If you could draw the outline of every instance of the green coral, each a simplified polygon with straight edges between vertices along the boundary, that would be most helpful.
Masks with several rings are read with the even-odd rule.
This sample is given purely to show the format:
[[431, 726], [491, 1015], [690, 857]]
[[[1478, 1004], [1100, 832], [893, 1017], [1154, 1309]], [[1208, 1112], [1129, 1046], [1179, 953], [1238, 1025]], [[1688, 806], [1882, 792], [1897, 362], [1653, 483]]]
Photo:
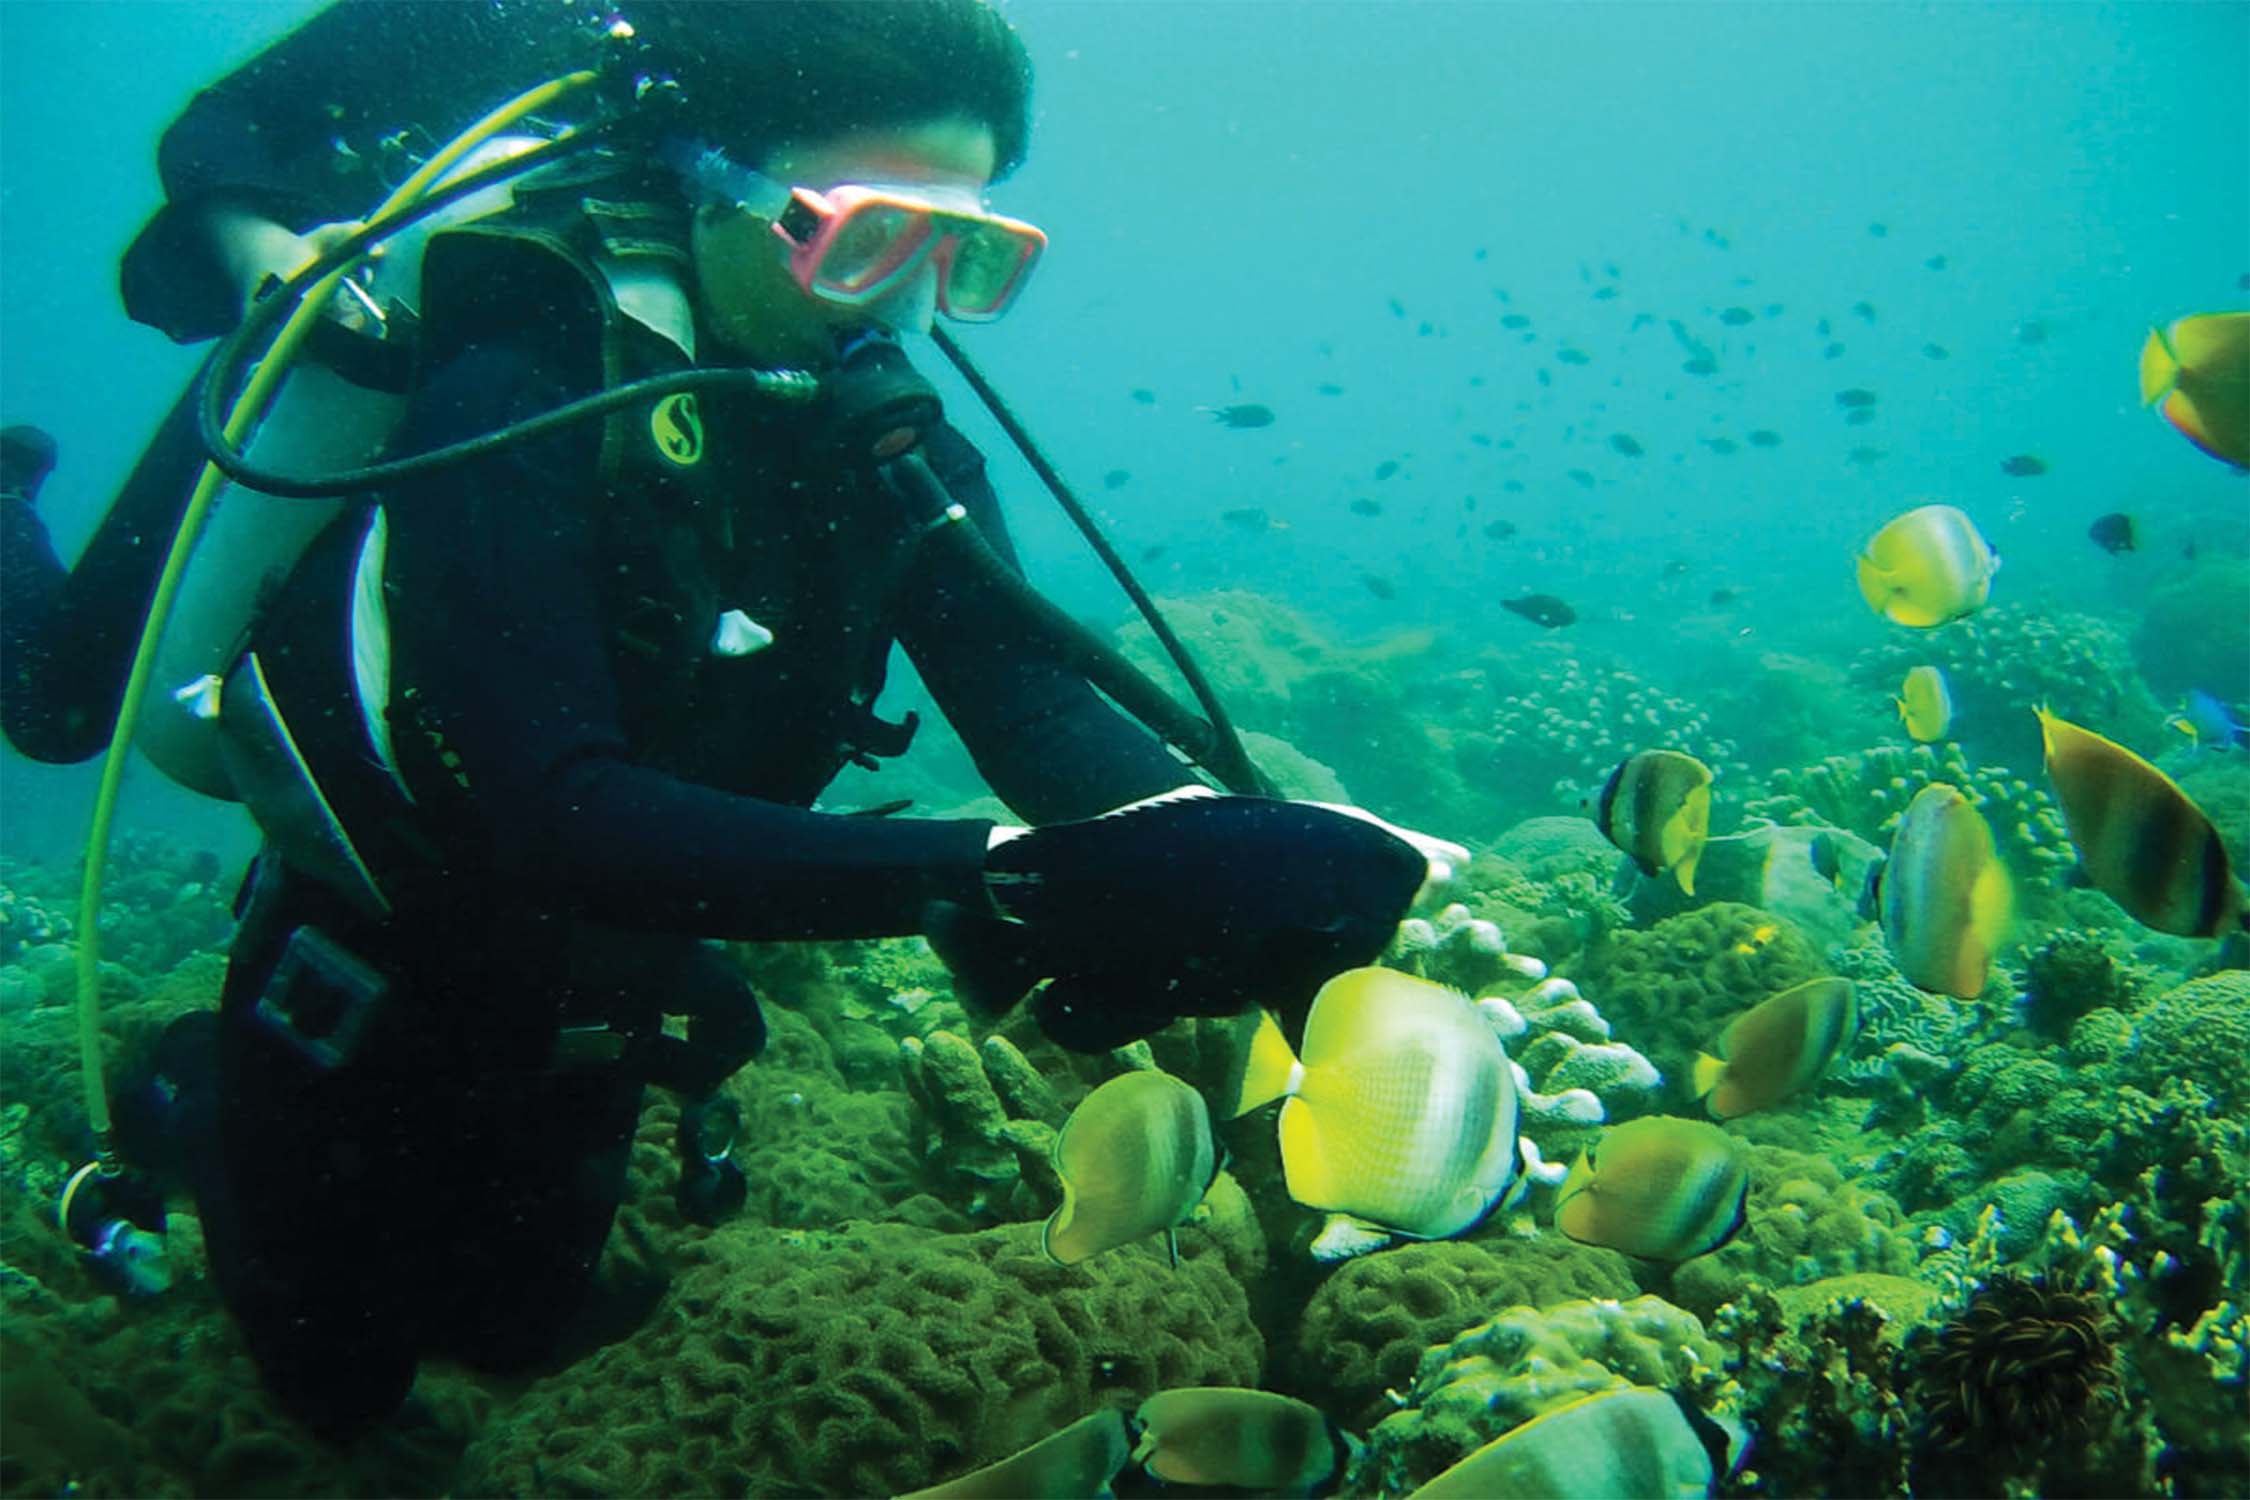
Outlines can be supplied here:
[[2140, 971], [2122, 961], [2112, 950], [2113, 939], [2096, 930], [2080, 927], [2060, 927], [2025, 955], [2021, 979], [2024, 1018], [2034, 1031], [2049, 1038], [2068, 1037], [2077, 1021], [2101, 1007], [2130, 1010], [2144, 981]]
[[1917, 1280], [1884, 1274], [1854, 1274], [1778, 1290], [1755, 1285], [1709, 1319], [1710, 1336], [1729, 1350], [1728, 1369], [1741, 1386], [1744, 1416], [1755, 1435], [1747, 1468], [1735, 1481], [1745, 1491], [1787, 1495], [1892, 1495], [1906, 1493], [1906, 1442], [1910, 1421], [1902, 1396], [1898, 1349], [1908, 1331], [1927, 1315], [1938, 1296], [1937, 1289]]
[[2221, 685], [2250, 682], [2250, 622], [2241, 605], [2250, 595], [2250, 558], [2206, 555], [2174, 570], [2153, 589], [2139, 610], [2131, 645], [2140, 666], [2157, 691], [2173, 697], [2199, 687], [2226, 691]]
[[1751, 1181], [1744, 1228], [1735, 1238], [1715, 1251], [1682, 1263], [1673, 1272], [1669, 1295], [1682, 1306], [1706, 1316], [1756, 1286], [1777, 1287], [1808, 1284], [1833, 1277], [1861, 1273], [1908, 1275], [1916, 1264], [1917, 1250], [1903, 1213], [1891, 1198], [1859, 1181], [1848, 1181], [1828, 1156], [1751, 1143], [1744, 1148], [1750, 1164]]
[[1424, 1352], [1399, 1410], [1376, 1425], [1345, 1479], [1347, 1493], [1392, 1496], [1406, 1494], [1501, 1434], [1573, 1399], [1636, 1385], [1678, 1390], [1711, 1410], [1731, 1407], [1734, 1393], [1721, 1371], [1724, 1355], [1692, 1314], [1651, 1295], [1627, 1301], [1592, 1300], [1510, 1309]]
[[1689, 1083], [1694, 1055], [1706, 1049], [1733, 1016], [1777, 992], [1826, 972], [1826, 966], [1807, 942], [1784, 923], [1756, 909], [1723, 901], [1672, 917], [1645, 931], [1622, 930], [1569, 966], [1571, 976], [1587, 993], [1600, 996], [1603, 1010], [1619, 1035], [1631, 1041], [1667, 1080], [1658, 1103], [1680, 1111], [1693, 1106]]
[[1850, 675], [1870, 696], [1869, 709], [1892, 719], [1891, 704], [1908, 669], [1929, 663], [1943, 669], [1954, 706], [1950, 737], [1975, 747], [1977, 753], [2035, 774], [2043, 759], [2034, 708], [2039, 706], [2128, 742], [2153, 744], [2162, 720], [2161, 710], [2142, 680], [2122, 633], [2100, 617], [2001, 603], [1941, 629], [1895, 633], [1855, 658]]
[[714, 1238], [712, 1259], [681, 1276], [666, 1306], [640, 1333], [532, 1386], [472, 1444], [459, 1491], [483, 1494], [892, 1494], [925, 1486], [1005, 1456], [1106, 1403], [1130, 1407], [1161, 1388], [1193, 1384], [1256, 1385], [1264, 1350], [1243, 1293], [1206, 1237], [1185, 1230], [1177, 1270], [1151, 1246], [1060, 1268], [1040, 1251], [1037, 1225], [1016, 1225], [964, 1235], [940, 1235], [902, 1225], [861, 1225], [844, 1232], [752, 1231]]
[[2219, 1110], [2239, 1118], [2250, 1114], [2250, 1024], [2250, 971], [2231, 970], [2194, 980], [2171, 990], [2136, 1013], [2134, 1041], [2130, 1051], [2138, 1077], [2177, 1076], [2200, 1085]]
[[1636, 1289], [1627, 1260], [1616, 1252], [1575, 1244], [1558, 1236], [1519, 1237], [1501, 1233], [1474, 1240], [1403, 1244], [1346, 1262], [1307, 1299], [1296, 1331], [1295, 1390], [1353, 1430], [1363, 1430], [1396, 1408], [1388, 1393], [1408, 1385], [1425, 1350], [1510, 1306], [1545, 1307], [1580, 1298], [1629, 1298]]

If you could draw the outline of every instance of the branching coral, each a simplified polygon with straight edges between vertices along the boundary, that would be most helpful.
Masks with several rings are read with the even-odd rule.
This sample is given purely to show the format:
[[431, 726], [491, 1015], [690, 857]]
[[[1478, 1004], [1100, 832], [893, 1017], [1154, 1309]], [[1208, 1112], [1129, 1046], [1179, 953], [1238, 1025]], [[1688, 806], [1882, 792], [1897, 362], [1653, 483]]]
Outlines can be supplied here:
[[1980, 752], [2032, 771], [2040, 764], [2039, 736], [2031, 709], [2041, 704], [2076, 722], [2105, 726], [2104, 732], [2130, 742], [2153, 743], [2163, 715], [2135, 668], [2122, 634], [2098, 617], [2001, 603], [1940, 630], [1897, 633], [1859, 654], [1850, 671], [1854, 681], [1878, 698], [1885, 712], [1908, 669], [1933, 664], [1944, 670], [1955, 707], [1952, 735], [1978, 745]]
[[1956, 743], [1934, 746], [1883, 745], [1845, 755], [1833, 755], [1812, 766], [1774, 770], [1768, 781], [1771, 791], [1746, 799], [1745, 818], [1782, 824], [1838, 827], [1887, 849], [1898, 820], [1918, 792], [1937, 781], [1958, 787], [1990, 823], [2000, 853], [2034, 889], [2056, 884], [2076, 860], [2057, 805], [2045, 789], [2004, 766], [1971, 764]]

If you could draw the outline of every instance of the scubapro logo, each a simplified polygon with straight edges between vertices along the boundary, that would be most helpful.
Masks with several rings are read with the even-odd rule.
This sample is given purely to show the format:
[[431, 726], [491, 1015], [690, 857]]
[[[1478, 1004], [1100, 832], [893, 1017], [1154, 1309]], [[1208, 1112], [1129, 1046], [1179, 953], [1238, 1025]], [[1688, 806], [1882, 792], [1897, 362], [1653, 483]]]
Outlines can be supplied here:
[[679, 467], [690, 467], [700, 461], [704, 444], [703, 432], [696, 396], [692, 393], [680, 393], [665, 398], [657, 403], [651, 412], [650, 431], [658, 452], [668, 462]]

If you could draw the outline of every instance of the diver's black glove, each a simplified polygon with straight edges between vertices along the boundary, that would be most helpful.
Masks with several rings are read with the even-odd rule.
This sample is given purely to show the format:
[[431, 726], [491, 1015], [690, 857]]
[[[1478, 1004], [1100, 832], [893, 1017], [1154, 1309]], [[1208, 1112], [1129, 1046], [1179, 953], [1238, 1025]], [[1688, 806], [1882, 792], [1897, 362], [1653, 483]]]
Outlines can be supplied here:
[[980, 912], [941, 902], [927, 915], [927, 936], [955, 975], [964, 1001], [991, 1013], [1012, 1005], [1041, 980], [1049, 981], [1034, 1005], [1043, 1028], [1066, 1047], [1099, 1051], [1147, 1035], [1183, 1015], [1230, 1014], [1259, 1003], [1299, 1017], [1318, 987], [1337, 972], [1370, 962], [1383, 951], [1432, 869], [1426, 851], [1378, 820], [1317, 805], [1249, 797], [1189, 795], [1153, 800], [1103, 817], [1029, 830], [998, 843], [987, 856], [986, 883], [995, 910]]

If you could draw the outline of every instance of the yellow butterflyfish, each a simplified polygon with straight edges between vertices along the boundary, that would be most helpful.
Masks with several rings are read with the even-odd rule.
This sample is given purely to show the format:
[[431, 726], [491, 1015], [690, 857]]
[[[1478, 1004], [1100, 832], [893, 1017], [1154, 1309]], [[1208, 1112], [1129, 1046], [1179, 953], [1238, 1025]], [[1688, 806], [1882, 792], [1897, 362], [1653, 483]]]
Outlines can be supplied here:
[[2013, 919], [2013, 888], [1984, 817], [1955, 786], [1934, 782], [1920, 791], [1900, 818], [1887, 862], [1880, 873], [1878, 894], [1881, 923], [1888, 944], [1904, 978], [1921, 989], [1973, 1000], [1984, 989], [1992, 957]]
[[2152, 329], [2140, 353], [2139, 370], [2141, 398], [2144, 405], [2160, 405], [2163, 414], [2179, 432], [2206, 453], [2237, 468], [2250, 468], [2250, 313], [2199, 314], [2181, 318], [2162, 330]]
[[1897, 517], [1872, 536], [1857, 558], [1857, 581], [1868, 606], [1899, 625], [1920, 628], [1937, 626], [1976, 612], [1986, 604], [2000, 560], [1965, 513], [1949, 505], [1925, 505]]
[[1896, 703], [1901, 721], [1910, 737], [1920, 743], [1933, 743], [1943, 739], [1950, 727], [1953, 708], [1946, 680], [1938, 667], [1924, 664], [1911, 669], [1906, 676]]
[[1732, 1019], [1715, 1041], [1717, 1055], [1699, 1054], [1692, 1068], [1693, 1090], [1718, 1119], [1732, 1119], [1779, 1102], [1815, 1083], [1856, 1036], [1858, 1022], [1855, 987], [1849, 980], [1831, 977], [1810, 980], [1778, 993]]
[[1595, 811], [1596, 824], [1607, 839], [1630, 855], [1643, 872], [1653, 877], [1670, 871], [1685, 894], [1693, 895], [1696, 868], [1708, 839], [1713, 772], [1696, 757], [1672, 750], [1648, 750], [1630, 756], [1613, 770], [1602, 790]]

